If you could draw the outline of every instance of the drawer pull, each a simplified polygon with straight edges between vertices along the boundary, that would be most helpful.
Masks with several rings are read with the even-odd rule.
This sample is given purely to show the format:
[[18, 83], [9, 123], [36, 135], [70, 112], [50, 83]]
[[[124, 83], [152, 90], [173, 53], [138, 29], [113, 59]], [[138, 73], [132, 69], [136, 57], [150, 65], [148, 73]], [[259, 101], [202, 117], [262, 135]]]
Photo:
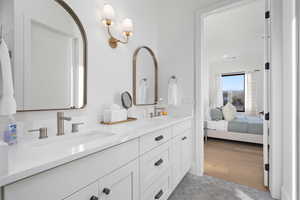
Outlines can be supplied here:
[[99, 200], [99, 198], [95, 196], [93, 196], [89, 199], [92, 200]]
[[155, 195], [154, 199], [156, 199], [156, 200], [161, 198], [164, 193], [163, 190], [161, 190]]
[[186, 140], [188, 138], [186, 136], [182, 138], [182, 140]]
[[110, 189], [106, 188], [104, 188], [102, 192], [103, 193], [107, 195], [109, 195], [111, 191]]
[[159, 141], [163, 139], [164, 139], [163, 135], [161, 135], [157, 137], [156, 136], [155, 141]]
[[159, 159], [157, 162], [156, 161], [154, 165], [156, 166], [160, 166], [163, 162], [163, 159]]

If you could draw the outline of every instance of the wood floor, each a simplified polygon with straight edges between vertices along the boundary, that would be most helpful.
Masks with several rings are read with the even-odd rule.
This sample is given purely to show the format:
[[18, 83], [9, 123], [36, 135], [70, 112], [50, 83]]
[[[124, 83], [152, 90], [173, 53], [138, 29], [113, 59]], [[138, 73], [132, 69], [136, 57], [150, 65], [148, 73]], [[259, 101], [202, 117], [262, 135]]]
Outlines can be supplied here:
[[205, 146], [205, 175], [211, 176], [219, 178], [236, 183], [252, 187], [264, 191], [268, 190], [263, 186], [263, 147], [259, 145], [237, 142], [221, 140], [213, 139], [209, 139]]

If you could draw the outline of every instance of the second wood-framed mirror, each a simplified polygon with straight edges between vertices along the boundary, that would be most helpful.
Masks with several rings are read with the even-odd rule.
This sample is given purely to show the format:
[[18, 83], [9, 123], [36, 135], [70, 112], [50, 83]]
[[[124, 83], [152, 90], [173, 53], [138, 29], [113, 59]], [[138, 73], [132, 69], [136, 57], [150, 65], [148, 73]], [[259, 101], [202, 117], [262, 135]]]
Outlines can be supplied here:
[[135, 106], [155, 105], [158, 100], [158, 62], [154, 52], [150, 47], [145, 46], [141, 46], [135, 50], [133, 57], [133, 101]]
[[6, 8], [0, 10], [1, 17], [0, 22], [5, 33], [16, 33], [14, 34], [5, 34], [4, 39], [11, 53], [15, 94], [18, 112], [35, 111], [62, 110], [84, 109], [87, 103], [87, 36], [83, 25], [78, 16], [72, 8], [69, 1], [61, 0], [32, 0], [20, 1], [2, 0], [0, 3], [0, 8]]

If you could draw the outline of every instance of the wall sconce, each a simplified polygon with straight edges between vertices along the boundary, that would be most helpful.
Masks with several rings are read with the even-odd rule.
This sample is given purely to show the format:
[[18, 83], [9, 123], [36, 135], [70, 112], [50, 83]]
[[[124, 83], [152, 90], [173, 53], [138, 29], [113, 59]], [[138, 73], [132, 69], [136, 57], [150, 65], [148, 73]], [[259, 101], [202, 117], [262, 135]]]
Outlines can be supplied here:
[[127, 18], [123, 20], [122, 25], [122, 32], [125, 37], [125, 41], [120, 40], [114, 37], [111, 32], [111, 26], [113, 25], [115, 14], [114, 10], [111, 5], [107, 4], [105, 4], [103, 10], [103, 19], [102, 21], [107, 28], [108, 33], [109, 37], [110, 37], [108, 41], [111, 48], [116, 48], [118, 45], [118, 43], [127, 44], [129, 40], [129, 37], [132, 36], [133, 30], [133, 24], [131, 19]]

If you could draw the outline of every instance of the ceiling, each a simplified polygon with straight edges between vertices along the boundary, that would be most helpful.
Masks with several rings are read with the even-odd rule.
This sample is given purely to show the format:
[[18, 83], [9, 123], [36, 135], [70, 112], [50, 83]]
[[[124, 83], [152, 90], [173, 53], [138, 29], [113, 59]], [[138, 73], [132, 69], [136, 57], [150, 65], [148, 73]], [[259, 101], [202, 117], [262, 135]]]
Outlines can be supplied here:
[[[264, 57], [264, 1], [262, 0], [258, 0], [250, 3], [211, 15], [206, 18], [207, 41], [208, 61], [210, 66], [218, 65], [216, 66], [236, 65], [242, 67], [258, 68], [259, 66], [263, 67]], [[235, 59], [231, 59], [231, 57], [235, 57]], [[225, 60], [224, 57], [228, 57]]]

